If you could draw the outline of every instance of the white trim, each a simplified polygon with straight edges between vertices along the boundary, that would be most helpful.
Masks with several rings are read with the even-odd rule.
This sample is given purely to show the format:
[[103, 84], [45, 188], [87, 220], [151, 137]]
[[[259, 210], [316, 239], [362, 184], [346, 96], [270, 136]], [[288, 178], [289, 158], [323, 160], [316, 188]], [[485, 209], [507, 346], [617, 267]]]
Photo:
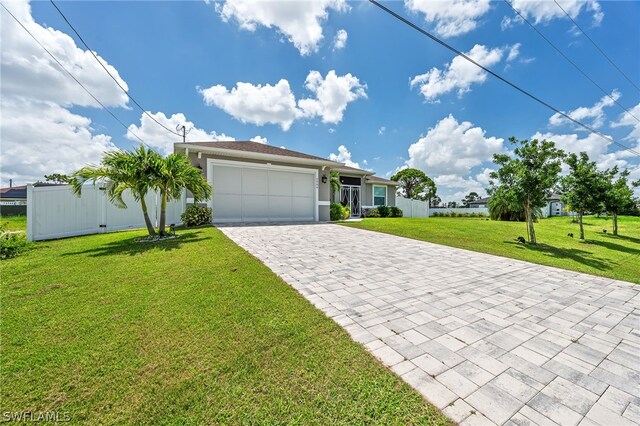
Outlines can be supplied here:
[[318, 201], [318, 205], [321, 206], [328, 206], [330, 205], [330, 201]]
[[[213, 165], [223, 165], [229, 167], [248, 168], [274, 170], [313, 174], [314, 178], [314, 221], [319, 221], [319, 197], [318, 170], [306, 168], [290, 166], [273, 165], [269, 163], [265, 164], [239, 161], [208, 158], [207, 161], [207, 181], [213, 186], [215, 195], [215, 188], [213, 180]], [[213, 209], [213, 194], [212, 197], [208, 202], [208, 206]], [[215, 217], [215, 213], [211, 216]]]
[[372, 200], [371, 198], [372, 204], [376, 207], [378, 206], [376, 205], [375, 204], [375, 187], [379, 187], [384, 188], [385, 194], [385, 203], [381, 205], [387, 206], [388, 193], [387, 195], [387, 185], [377, 184], [372, 184]]

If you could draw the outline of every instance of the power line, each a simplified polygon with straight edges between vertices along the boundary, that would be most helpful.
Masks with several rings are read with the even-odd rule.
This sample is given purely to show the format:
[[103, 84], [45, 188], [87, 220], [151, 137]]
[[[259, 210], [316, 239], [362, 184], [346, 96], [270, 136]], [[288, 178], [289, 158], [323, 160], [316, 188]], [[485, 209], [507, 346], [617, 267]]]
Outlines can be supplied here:
[[480, 64], [462, 52], [421, 28], [412, 22], [394, 12], [381, 4], [376, 0], [370, 0], [368, 1], [384, 11], [432, 40], [465, 59], [506, 84], [558, 114], [592, 133], [597, 135], [610, 142], [615, 144], [639, 157], [640, 157], [640, 152], [626, 146], [610, 137], [583, 123], [577, 120], [522, 88]]
[[556, 4], [565, 14], [580, 31], [593, 45], [608, 61], [625, 79], [639, 91], [640, 91], [640, 87], [639, 87], [618, 67], [613, 61], [595, 42], [578, 24], [566, 11], [556, 0], [553, 0]]
[[602, 92], [606, 96], [609, 98], [617, 105], [637, 121], [640, 123], [640, 120], [614, 98], [587, 74], [573, 61], [567, 56], [563, 52], [529, 21], [515, 8], [513, 6], [509, 0], [503, 0], [515, 13], [535, 31], [553, 48], [578, 71]]
[[93, 51], [88, 45], [83, 38], [60, 9], [54, 2], [53, 0], [50, 0], [51, 3], [65, 21], [94, 58], [114, 81], [117, 85], [136, 106], [146, 115], [157, 124], [169, 132], [178, 136], [182, 136], [181, 134], [169, 128], [157, 120], [142, 107], [129, 93], [120, 83]]
[[121, 121], [116, 115], [99, 100], [71, 73], [29, 30], [24, 25], [1, 1], [0, 4], [4, 9], [31, 37], [42, 49], [46, 51], [59, 66], [63, 70], [79, 85], [105, 110], [130, 133], [135, 137], [143, 144], [152, 149], [154, 149], [149, 145], [136, 134], [128, 128], [128, 126]]

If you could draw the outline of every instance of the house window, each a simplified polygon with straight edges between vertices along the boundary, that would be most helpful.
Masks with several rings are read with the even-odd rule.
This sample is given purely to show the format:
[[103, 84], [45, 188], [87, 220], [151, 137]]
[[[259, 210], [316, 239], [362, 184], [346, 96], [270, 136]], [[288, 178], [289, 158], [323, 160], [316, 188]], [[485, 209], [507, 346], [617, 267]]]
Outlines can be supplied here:
[[386, 186], [373, 186], [373, 205], [376, 206], [382, 206], [386, 205]]

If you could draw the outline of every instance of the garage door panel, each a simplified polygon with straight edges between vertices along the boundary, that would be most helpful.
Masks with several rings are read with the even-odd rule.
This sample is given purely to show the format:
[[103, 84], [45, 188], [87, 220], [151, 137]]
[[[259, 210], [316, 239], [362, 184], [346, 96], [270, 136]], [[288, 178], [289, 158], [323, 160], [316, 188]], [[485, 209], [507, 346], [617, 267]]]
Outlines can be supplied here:
[[262, 195], [266, 196], [268, 193], [268, 172], [265, 170], [245, 168], [242, 171], [242, 192], [243, 196], [248, 195]]
[[231, 167], [215, 165], [213, 167], [213, 183], [214, 181], [213, 189], [218, 194], [237, 194], [241, 193], [242, 169], [235, 167]]
[[254, 222], [269, 221], [269, 214], [267, 206], [268, 198], [266, 195], [247, 195], [243, 194], [242, 199], [242, 220], [246, 222]]
[[269, 196], [269, 204], [268, 208], [269, 212], [269, 218], [272, 220], [292, 220], [293, 216], [293, 211], [292, 198], [285, 196]]
[[290, 197], [292, 194], [292, 173], [287, 172], [273, 171], [269, 171], [268, 185], [269, 195], [282, 196], [286, 196]]
[[300, 173], [292, 173], [293, 177], [292, 184], [292, 196], [303, 196], [312, 197], [314, 194], [315, 184], [314, 180], [314, 176], [310, 174]]
[[216, 220], [221, 219], [233, 219], [241, 216], [242, 202], [242, 196], [238, 194], [227, 194], [215, 193], [214, 189], [213, 206], [213, 216]]
[[315, 206], [314, 205], [313, 198], [309, 197], [291, 197], [292, 203], [292, 212], [294, 220], [299, 220], [310, 221], [314, 220], [314, 216], [313, 211]]

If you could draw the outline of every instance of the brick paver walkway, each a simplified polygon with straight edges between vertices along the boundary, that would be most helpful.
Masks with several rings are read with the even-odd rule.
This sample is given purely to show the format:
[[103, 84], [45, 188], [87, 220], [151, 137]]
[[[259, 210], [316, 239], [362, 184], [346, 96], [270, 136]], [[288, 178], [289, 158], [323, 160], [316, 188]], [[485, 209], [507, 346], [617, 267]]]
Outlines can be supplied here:
[[224, 233], [263, 262], [316, 306], [348, 331], [350, 335], [451, 418], [463, 425], [474, 424], [523, 425], [527, 424], [608, 425], [640, 424], [640, 286], [629, 283], [388, 235], [328, 224], [301, 225], [222, 227]]

